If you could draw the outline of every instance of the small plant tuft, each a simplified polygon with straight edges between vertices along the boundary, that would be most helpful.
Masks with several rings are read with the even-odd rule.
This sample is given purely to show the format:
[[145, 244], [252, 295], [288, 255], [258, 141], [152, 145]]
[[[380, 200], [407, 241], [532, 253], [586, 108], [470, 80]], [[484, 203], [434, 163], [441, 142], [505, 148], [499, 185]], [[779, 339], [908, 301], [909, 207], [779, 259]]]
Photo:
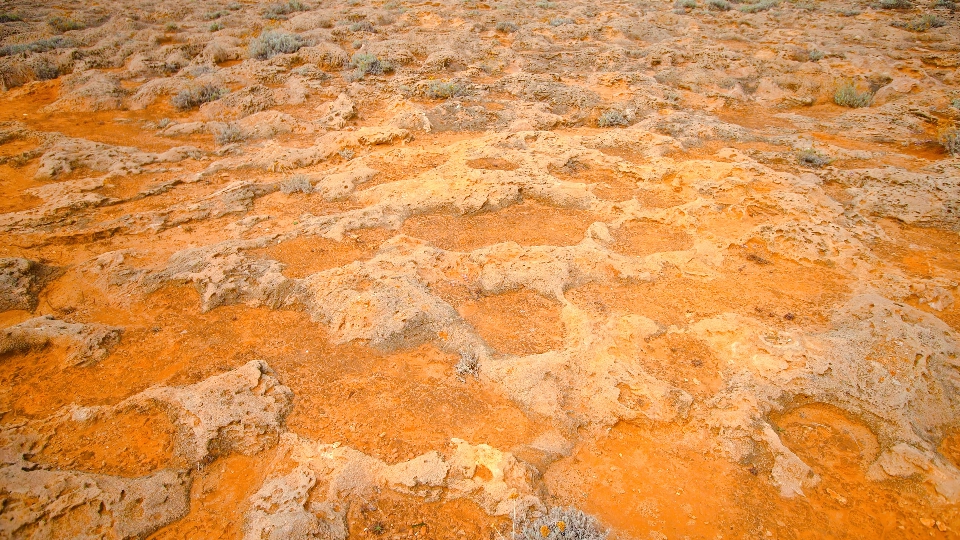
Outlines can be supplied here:
[[466, 93], [466, 89], [463, 85], [454, 82], [432, 81], [428, 86], [425, 92], [426, 97], [433, 99], [448, 99], [452, 97], [456, 97], [461, 96]]
[[815, 168], [819, 168], [828, 165], [834, 160], [820, 153], [816, 149], [809, 149], [803, 150], [797, 153], [797, 158], [799, 163], [804, 166]]
[[367, 53], [357, 53], [352, 57], [350, 66], [354, 68], [353, 77], [357, 81], [368, 75], [380, 75], [384, 73], [388, 73], [393, 71], [393, 66], [389, 62], [378, 59], [375, 55]]
[[903, 10], [910, 9], [914, 6], [910, 0], [880, 0], [878, 6], [882, 9], [899, 9]]
[[54, 16], [47, 21], [50, 26], [59, 32], [63, 33], [63, 32], [82, 29], [86, 26], [82, 23], [73, 19], [59, 16]]
[[347, 161], [352, 160], [355, 156], [355, 152], [350, 149], [344, 149], [339, 151], [338, 150], [338, 155], [343, 159]]
[[34, 71], [35, 75], [38, 80], [50, 80], [58, 78], [60, 75], [60, 66], [50, 60], [42, 59], [34, 67]]
[[960, 129], [956, 126], [951, 126], [940, 131], [938, 135], [938, 140], [947, 152], [953, 156], [960, 156]]
[[210, 83], [188, 88], [181, 91], [171, 98], [171, 103], [180, 111], [196, 108], [205, 103], [215, 101], [228, 93], [227, 89], [223, 87]]
[[816, 49], [808, 51], [808, 57], [810, 61], [815, 62], [821, 60], [824, 56], [823, 52]]
[[726, 0], [708, 0], [707, 4], [709, 9], [717, 11], [727, 11], [731, 9], [730, 3]]
[[214, 134], [214, 139], [217, 144], [221, 146], [234, 143], [242, 142], [245, 138], [239, 126], [233, 123], [229, 123], [218, 129]]
[[22, 16], [16, 13], [10, 12], [2, 12], [0, 15], [0, 23], [15, 22], [22, 21]]
[[223, 29], [224, 27], [223, 23], [219, 21], [217, 21], [210, 24], [209, 29], [210, 32], [216, 32]]
[[61, 36], [56, 36], [51, 38], [43, 39], [34, 42], [22, 44], [13, 44], [0, 47], [0, 57], [8, 56], [28, 52], [44, 52], [55, 49], [68, 48], [74, 47], [76, 44], [72, 39]]
[[555, 27], [570, 24], [574, 24], [575, 20], [568, 18], [555, 18], [550, 21], [550, 25]]
[[306, 194], [312, 193], [314, 189], [309, 177], [303, 174], [297, 174], [283, 181], [280, 185], [280, 190], [286, 194], [291, 194], [299, 192]]
[[296, 34], [291, 34], [277, 30], [269, 30], [264, 32], [258, 37], [251, 41], [249, 47], [249, 53], [250, 57], [262, 60], [268, 59], [280, 54], [286, 54], [293, 53], [297, 51], [306, 44], [302, 37]]
[[675, 5], [676, 8], [687, 9], [695, 9], [698, 5], [696, 0], [678, 0]]
[[625, 126], [629, 124], [627, 117], [622, 112], [615, 110], [609, 110], [600, 115], [597, 121], [597, 125], [600, 127], [604, 127]]
[[780, 0], [762, 0], [756, 3], [744, 5], [739, 8], [740, 11], [746, 13], [755, 13], [771, 9], [779, 5]]
[[834, 102], [838, 105], [846, 107], [857, 108], [867, 107], [871, 104], [873, 97], [873, 93], [867, 90], [862, 92], [858, 91], [857, 87], [853, 80], [848, 79], [841, 82], [836, 89], [834, 93]]
[[263, 12], [263, 17], [272, 20], [281, 20], [286, 19], [289, 14], [297, 12], [310, 10], [308, 6], [298, 0], [290, 0], [286, 3], [277, 3], [269, 5]]
[[926, 13], [906, 23], [900, 22], [894, 22], [893, 26], [915, 32], [924, 32], [932, 28], [938, 28], [946, 25], [946, 21], [938, 16], [930, 13]]
[[176, 23], [172, 22], [167, 22], [164, 26], [164, 30], [167, 32], [176, 32], [179, 30], [179, 26]]
[[514, 540], [605, 540], [609, 533], [598, 523], [596, 519], [575, 508], [564, 508], [554, 507], [545, 515], [532, 521], [522, 524], [522, 532], [515, 536]]
[[500, 33], [513, 33], [515, 32], [520, 28], [512, 22], [506, 21], [500, 21], [495, 26], [495, 30]]

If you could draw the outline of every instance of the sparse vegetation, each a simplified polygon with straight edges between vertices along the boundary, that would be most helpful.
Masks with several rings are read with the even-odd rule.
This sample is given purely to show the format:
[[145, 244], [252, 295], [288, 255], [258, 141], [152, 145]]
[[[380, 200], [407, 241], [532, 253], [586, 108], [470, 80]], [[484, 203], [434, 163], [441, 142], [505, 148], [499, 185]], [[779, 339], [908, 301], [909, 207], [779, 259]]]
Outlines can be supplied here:
[[50, 26], [59, 32], [63, 33], [67, 31], [83, 29], [86, 25], [76, 20], [60, 16], [54, 16], [47, 21]]
[[35, 75], [38, 80], [50, 80], [58, 78], [61, 74], [59, 65], [47, 59], [42, 59], [34, 65], [34, 71]]
[[500, 21], [495, 26], [495, 31], [502, 33], [512, 33], [518, 31], [518, 26], [512, 22], [506, 21]]
[[168, 118], [164, 117], [157, 121], [157, 128], [162, 130], [171, 125], [172, 121]]
[[224, 25], [220, 22], [219, 21], [212, 23], [209, 27], [209, 31], [211, 32], [215, 32], [224, 29]]
[[297, 51], [306, 44], [301, 36], [277, 30], [264, 31], [259, 37], [251, 41], [249, 47], [249, 54], [251, 58], [263, 60], [271, 58], [279, 54], [289, 54]]
[[909, 9], [913, 7], [913, 3], [908, 0], [880, 0], [878, 6], [882, 9]]
[[849, 79], [841, 82], [836, 89], [834, 93], [834, 101], [837, 105], [854, 108], [860, 108], [869, 106], [873, 98], [873, 93], [868, 90], [863, 91], [859, 91], [855, 82]]
[[56, 36], [51, 38], [38, 40], [30, 43], [22, 44], [13, 44], [0, 47], [0, 57], [8, 56], [28, 52], [45, 52], [51, 50], [63, 48], [70, 48], [76, 45], [74, 41], [68, 38], [60, 36]]
[[934, 3], [934, 8], [948, 9], [952, 11], [956, 9], [956, 3], [952, 0], [936, 0]]
[[615, 110], [609, 110], [600, 115], [597, 121], [597, 125], [600, 127], [604, 127], [625, 126], [629, 124], [627, 117], [622, 112]]
[[338, 155], [343, 159], [347, 161], [352, 160], [355, 156], [355, 152], [350, 149], [343, 149], [338, 152]]
[[11, 12], [2, 12], [0, 15], [0, 23], [15, 22], [22, 21], [22, 17], [19, 14]]
[[312, 193], [314, 189], [309, 177], [303, 174], [297, 174], [283, 181], [280, 185], [280, 190], [286, 194], [291, 194], [299, 192], [306, 194]]
[[461, 84], [455, 82], [433, 81], [432, 80], [425, 91], [426, 98], [435, 99], [446, 99], [463, 95], [466, 91], [466, 88]]
[[727, 11], [731, 9], [731, 6], [729, 2], [725, 0], [708, 0], [707, 4], [709, 9], [719, 11]]
[[217, 144], [222, 146], [225, 145], [240, 142], [244, 140], [244, 136], [240, 128], [236, 124], [228, 123], [214, 132], [214, 139]]
[[960, 128], [954, 125], [941, 130], [938, 135], [938, 140], [944, 148], [946, 152], [954, 156], [960, 156]]
[[350, 65], [355, 69], [352, 75], [354, 80], [359, 80], [368, 75], [380, 75], [384, 73], [388, 73], [393, 71], [393, 66], [389, 62], [378, 59], [375, 55], [367, 53], [357, 53], [352, 57]]
[[290, 13], [310, 10], [308, 6], [298, 0], [290, 0], [285, 3], [277, 3], [269, 5], [263, 12], [263, 17], [267, 19], [276, 20], [286, 19]]
[[213, 84], [210, 83], [188, 88], [181, 91], [171, 98], [172, 103], [179, 111], [188, 110], [199, 107], [200, 105], [217, 100], [228, 93], [226, 88]]
[[348, 27], [351, 32], [376, 32], [374, 25], [370, 22], [365, 20], [359, 22], [351, 23], [349, 27]]
[[695, 9], [698, 5], [696, 0], [678, 0], [675, 4], [677, 8], [690, 9]]
[[824, 52], [814, 49], [808, 52], [808, 57], [810, 61], [816, 62], [820, 60], [824, 57]]
[[541, 0], [536, 3], [536, 6], [542, 9], [552, 9], [556, 7], [556, 3], [545, 0]]
[[555, 27], [570, 24], [574, 24], [575, 20], [568, 18], [555, 18], [550, 21], [550, 25]]
[[761, 0], [761, 1], [753, 4], [749, 4], [739, 7], [739, 11], [746, 13], [755, 13], [771, 9], [779, 5], [780, 0]]
[[809, 149], [803, 150], [797, 153], [797, 158], [799, 163], [804, 166], [815, 168], [819, 168], [832, 163], [833, 159], [820, 153], [816, 149]]
[[164, 30], [167, 32], [175, 32], [179, 30], [179, 26], [176, 23], [172, 22], [167, 22], [164, 26]]
[[608, 536], [608, 532], [598, 523], [596, 519], [575, 508], [564, 508], [554, 507], [547, 514], [528, 523], [522, 524], [522, 532], [513, 540], [605, 540]]
[[905, 23], [901, 22], [894, 22], [893, 26], [916, 32], [924, 32], [932, 28], [936, 28], [943, 27], [946, 23], [946, 21], [938, 16], [930, 13], [926, 13]]

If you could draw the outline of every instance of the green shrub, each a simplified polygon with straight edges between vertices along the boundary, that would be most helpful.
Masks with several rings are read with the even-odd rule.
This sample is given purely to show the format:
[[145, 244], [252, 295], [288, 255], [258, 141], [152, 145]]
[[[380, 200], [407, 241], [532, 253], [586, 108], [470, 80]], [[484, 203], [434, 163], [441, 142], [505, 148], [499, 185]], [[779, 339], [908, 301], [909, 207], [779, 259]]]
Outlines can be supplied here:
[[771, 9], [779, 5], [780, 0], [760, 0], [762, 1], [752, 4], [744, 5], [739, 8], [740, 11], [746, 13], [755, 13]]
[[602, 127], [625, 126], [629, 124], [627, 117], [622, 112], [615, 110], [609, 110], [600, 115], [597, 121], [597, 126]]
[[848, 79], [841, 82], [836, 89], [834, 93], [834, 102], [841, 106], [855, 108], [868, 107], [872, 101], [873, 97], [873, 93], [869, 91], [859, 92], [854, 81]]
[[61, 36], [56, 36], [51, 38], [43, 39], [34, 42], [23, 44], [13, 44], [0, 47], [0, 57], [8, 56], [28, 52], [44, 52], [55, 49], [64, 48], [70, 48], [76, 46], [75, 42], [69, 38]]
[[175, 32], [179, 30], [179, 26], [176, 23], [172, 22], [167, 22], [164, 26], [164, 30], [167, 32]]
[[379, 60], [375, 55], [367, 53], [357, 53], [352, 57], [350, 66], [354, 68], [353, 77], [356, 81], [367, 75], [379, 75], [385, 73], [393, 72], [393, 66], [387, 61]]
[[306, 44], [300, 36], [295, 34], [291, 34], [277, 30], [264, 31], [259, 37], [251, 41], [249, 47], [249, 53], [250, 57], [262, 60], [271, 58], [279, 54], [289, 54], [297, 51]]
[[424, 94], [429, 98], [434, 99], [447, 99], [449, 98], [463, 95], [466, 91], [465, 87], [458, 83], [452, 82], [432, 81], [428, 86]]
[[676, 4], [677, 9], [678, 8], [691, 9], [695, 9], [697, 6], [697, 0], [678, 0]]
[[223, 29], [224, 27], [223, 23], [218, 21], [213, 23], [209, 26], [209, 31], [211, 32], [215, 32]]
[[15, 22], [22, 21], [22, 17], [19, 14], [11, 12], [2, 12], [0, 15], [0, 23]]
[[495, 31], [502, 33], [512, 33], [518, 31], [518, 26], [512, 22], [504, 21], [500, 21], [495, 26]]
[[731, 9], [730, 3], [725, 0], [708, 0], [708, 8], [712, 10], [721, 11], [727, 11]]
[[309, 10], [309, 7], [298, 0], [290, 0], [286, 3], [278, 3], [269, 5], [263, 12], [263, 17], [272, 20], [277, 20], [286, 19], [289, 14], [296, 12]]
[[908, 0], [879, 0], [879, 7], [882, 9], [909, 9], [913, 7], [913, 3]]
[[188, 88], [181, 91], [171, 98], [172, 104], [179, 110], [187, 110], [196, 108], [205, 103], [215, 101], [228, 93], [227, 89], [223, 87], [209, 83]]
[[810, 61], [816, 62], [820, 60], [824, 57], [824, 52], [814, 49], [808, 52], [808, 57]]
[[59, 65], [47, 59], [42, 59], [33, 66], [35, 75], [38, 80], [50, 80], [58, 78], [61, 73], [61, 69]]
[[217, 144], [222, 146], [233, 143], [237, 143], [243, 141], [244, 139], [243, 133], [237, 125], [232, 123], [228, 123], [214, 132], [214, 139]]
[[894, 22], [893, 26], [916, 32], [924, 32], [932, 28], [937, 28], [942, 27], [946, 24], [945, 20], [931, 13], [927, 13], [915, 18], [907, 23], [899, 22]]
[[59, 16], [54, 16], [47, 21], [50, 26], [59, 32], [63, 32], [82, 29], [86, 26], [82, 23], [72, 19]]

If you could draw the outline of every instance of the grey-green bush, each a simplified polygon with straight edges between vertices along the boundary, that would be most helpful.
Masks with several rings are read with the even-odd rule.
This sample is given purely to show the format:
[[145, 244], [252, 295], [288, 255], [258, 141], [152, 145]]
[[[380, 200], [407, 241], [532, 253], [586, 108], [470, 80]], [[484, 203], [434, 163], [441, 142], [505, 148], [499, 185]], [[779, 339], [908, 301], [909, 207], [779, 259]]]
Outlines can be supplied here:
[[268, 59], [280, 54], [285, 54], [292, 53], [297, 51], [306, 44], [301, 36], [277, 30], [269, 30], [264, 32], [258, 37], [251, 41], [249, 45], [249, 53], [250, 57], [262, 60]]
[[357, 80], [361, 79], [367, 75], [379, 75], [385, 73], [393, 72], [393, 66], [387, 61], [382, 61], [372, 54], [366, 53], [355, 53], [351, 60], [351, 65], [354, 69], [353, 78]]
[[187, 110], [198, 107], [205, 103], [217, 100], [228, 92], [226, 88], [209, 83], [204, 85], [195, 86], [182, 90], [170, 99], [172, 103], [178, 110]]
[[63, 32], [81, 29], [85, 27], [83, 23], [69, 18], [58, 16], [54, 16], [47, 21], [50, 26], [59, 32]]
[[873, 93], [866, 90], [862, 92], [858, 91], [856, 84], [851, 80], [845, 80], [839, 84], [834, 93], [834, 102], [841, 106], [855, 108], [868, 107], [873, 100]]
[[217, 144], [222, 146], [233, 143], [241, 142], [244, 138], [241, 129], [235, 124], [229, 123], [214, 132], [214, 139]]
[[463, 85], [454, 82], [432, 81], [425, 90], [425, 94], [428, 98], [435, 99], [447, 99], [449, 98], [463, 95], [466, 91]]

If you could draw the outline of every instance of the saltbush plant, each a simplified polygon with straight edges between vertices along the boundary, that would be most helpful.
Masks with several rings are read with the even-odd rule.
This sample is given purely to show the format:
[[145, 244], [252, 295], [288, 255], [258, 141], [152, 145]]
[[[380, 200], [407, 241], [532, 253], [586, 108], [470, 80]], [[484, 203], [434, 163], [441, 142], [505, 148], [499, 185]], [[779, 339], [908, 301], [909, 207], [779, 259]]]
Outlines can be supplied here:
[[203, 104], [217, 100], [228, 93], [227, 88], [210, 83], [194, 86], [182, 90], [171, 98], [171, 102], [177, 109], [182, 111], [196, 108]]
[[253, 58], [263, 60], [271, 58], [279, 54], [286, 54], [293, 53], [297, 51], [306, 44], [301, 36], [277, 30], [269, 30], [264, 32], [258, 37], [251, 41], [249, 45], [249, 55]]
[[873, 97], [873, 93], [868, 90], [860, 92], [853, 80], [848, 79], [840, 82], [834, 93], [834, 102], [841, 106], [855, 108], [867, 107], [871, 104]]

